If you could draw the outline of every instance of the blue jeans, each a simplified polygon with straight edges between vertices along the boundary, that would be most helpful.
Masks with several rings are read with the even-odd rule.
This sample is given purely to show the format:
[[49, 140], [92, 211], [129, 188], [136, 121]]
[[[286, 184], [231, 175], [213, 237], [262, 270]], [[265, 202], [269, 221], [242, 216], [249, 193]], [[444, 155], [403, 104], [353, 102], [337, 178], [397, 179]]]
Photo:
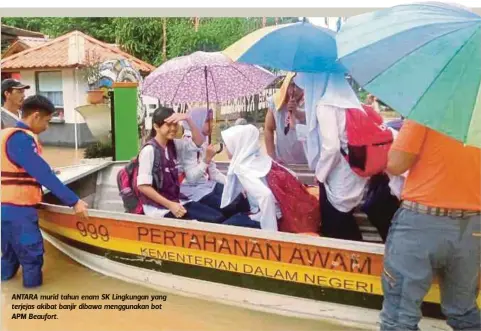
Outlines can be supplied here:
[[[224, 215], [219, 211], [198, 202], [190, 202], [184, 205], [187, 212], [183, 217], [179, 218], [189, 220], [194, 219], [203, 222], [211, 223], [215, 223], [219, 224], [223, 222], [225, 219]], [[170, 212], [164, 216], [166, 217], [171, 218], [177, 218]]]
[[244, 227], [255, 228], [260, 229], [260, 223], [252, 220], [247, 214], [241, 213], [239, 213], [231, 217], [222, 224], [228, 225]]
[[447, 318], [447, 324], [455, 330], [481, 330], [480, 312], [476, 302], [478, 291], [480, 264], [480, 239], [472, 234], [480, 232], [480, 216], [463, 219], [458, 219], [447, 217], [439, 217], [417, 213], [400, 207], [395, 215], [386, 242], [384, 260], [384, 270], [382, 274], [382, 284], [384, 295], [383, 307], [381, 314], [381, 330], [418, 330], [418, 323], [422, 317], [421, 304], [433, 281], [433, 276], [437, 275], [440, 282], [442, 312]]
[[43, 258], [44, 250], [43, 239], [39, 227], [37, 217], [27, 217], [17, 214], [17, 218], [13, 221], [2, 219], [1, 226], [1, 249], [2, 253], [1, 264], [1, 280], [5, 281], [14, 277], [18, 270], [20, 265], [22, 266], [23, 286], [28, 288], [42, 285], [43, 278], [42, 277]]

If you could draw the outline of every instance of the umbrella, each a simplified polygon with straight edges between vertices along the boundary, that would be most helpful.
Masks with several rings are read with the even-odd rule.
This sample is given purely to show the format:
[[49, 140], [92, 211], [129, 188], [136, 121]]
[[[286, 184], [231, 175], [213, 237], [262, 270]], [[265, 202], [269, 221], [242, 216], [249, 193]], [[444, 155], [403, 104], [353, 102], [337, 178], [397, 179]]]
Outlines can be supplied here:
[[[206, 102], [209, 110], [209, 102], [213, 101], [219, 103], [240, 97], [258, 93], [275, 80], [276, 76], [261, 67], [234, 62], [220, 52], [195, 52], [188, 56], [184, 56], [172, 59], [166, 62], [149, 75], [145, 80], [141, 89], [144, 95], [155, 97], [162, 101], [171, 103]], [[209, 144], [212, 137], [209, 136]]]
[[261, 67], [234, 62], [220, 52], [196, 52], [189, 55], [176, 58], [166, 62], [145, 78], [142, 88], [142, 94], [154, 97], [164, 102], [175, 103], [204, 102], [208, 103], [212, 101], [218, 103], [244, 96], [255, 94], [261, 91], [277, 78], [271, 73]]
[[235, 61], [243, 63], [255, 64], [289, 71], [296, 72], [337, 72], [345, 70], [343, 66], [337, 62], [337, 53], [335, 37], [335, 32], [325, 28], [317, 26], [307, 22], [298, 22], [300, 23], [284, 24], [262, 28], [247, 35], [224, 50], [223, 53]]
[[387, 9], [354, 17], [348, 20], [336, 36], [340, 60], [358, 83], [402, 115], [469, 145], [481, 147], [481, 17], [464, 7], [441, 3], [432, 2], [397, 6]]

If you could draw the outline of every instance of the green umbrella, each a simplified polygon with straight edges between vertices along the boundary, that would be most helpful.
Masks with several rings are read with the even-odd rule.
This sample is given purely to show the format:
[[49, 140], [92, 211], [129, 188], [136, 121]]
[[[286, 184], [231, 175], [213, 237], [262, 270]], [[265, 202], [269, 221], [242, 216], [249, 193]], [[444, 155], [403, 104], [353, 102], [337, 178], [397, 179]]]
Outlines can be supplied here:
[[459, 6], [440, 3], [420, 3], [409, 5], [402, 5], [383, 10], [354, 17], [348, 20], [336, 37], [339, 59], [356, 81], [367, 90], [404, 116], [464, 143], [481, 148], [481, 17], [467, 9]]

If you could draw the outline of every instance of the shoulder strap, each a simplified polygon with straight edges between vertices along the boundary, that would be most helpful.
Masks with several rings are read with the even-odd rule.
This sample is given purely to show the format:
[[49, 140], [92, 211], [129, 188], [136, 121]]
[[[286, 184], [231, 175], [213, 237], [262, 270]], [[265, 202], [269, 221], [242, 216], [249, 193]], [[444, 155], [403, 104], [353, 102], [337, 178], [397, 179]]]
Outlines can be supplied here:
[[170, 147], [173, 153], [173, 154], [174, 159], [177, 159], [177, 152], [174, 140], [169, 140], [167, 144], [167, 148], [169, 148]]
[[160, 170], [162, 166], [162, 162], [161, 149], [157, 146], [155, 142], [151, 141], [148, 141], [144, 146], [149, 145], [153, 147], [154, 151], [154, 159], [152, 175], [153, 175], [154, 183], [155, 187], [159, 189], [163, 186], [163, 171], [158, 171]]

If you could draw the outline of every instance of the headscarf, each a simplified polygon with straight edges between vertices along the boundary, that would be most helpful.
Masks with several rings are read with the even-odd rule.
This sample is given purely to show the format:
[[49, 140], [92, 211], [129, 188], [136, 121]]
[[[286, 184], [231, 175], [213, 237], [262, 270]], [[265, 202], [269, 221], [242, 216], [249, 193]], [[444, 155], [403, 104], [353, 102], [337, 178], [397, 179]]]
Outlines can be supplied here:
[[[199, 107], [200, 108], [193, 108], [189, 111], [192, 120], [196, 126], [200, 133], [204, 139], [206, 138], [203, 133], [203, 126], [207, 118], [208, 114], [208, 109]], [[184, 129], [184, 136], [190, 136], [192, 135], [190, 126], [189, 125], [186, 121], [182, 121], [182, 125]]]
[[274, 94], [273, 99], [274, 105], [276, 110], [280, 110], [281, 108], [284, 104], [286, 100], [289, 85], [296, 74], [292, 72], [289, 72], [285, 77], [281, 86], [280, 90]]
[[260, 134], [258, 129], [252, 124], [234, 126], [221, 132], [223, 141], [227, 149], [232, 156], [228, 169], [222, 197], [221, 208], [230, 204], [242, 191], [242, 186], [237, 175], [241, 175], [243, 180], [247, 180], [264, 177], [270, 171], [272, 163], [272, 158], [262, 154], [259, 140]]
[[321, 104], [338, 107], [343, 109], [352, 108], [362, 109], [361, 103], [345, 78], [344, 73], [298, 73], [294, 79], [295, 84], [304, 90], [305, 109], [306, 119], [306, 142], [308, 165], [311, 170], [315, 170], [320, 156], [321, 146], [322, 143], [318, 128], [317, 110], [317, 106]]
[[238, 118], [235, 122], [234, 126], [235, 125], [244, 125], [248, 124], [247, 120], [243, 118]]

